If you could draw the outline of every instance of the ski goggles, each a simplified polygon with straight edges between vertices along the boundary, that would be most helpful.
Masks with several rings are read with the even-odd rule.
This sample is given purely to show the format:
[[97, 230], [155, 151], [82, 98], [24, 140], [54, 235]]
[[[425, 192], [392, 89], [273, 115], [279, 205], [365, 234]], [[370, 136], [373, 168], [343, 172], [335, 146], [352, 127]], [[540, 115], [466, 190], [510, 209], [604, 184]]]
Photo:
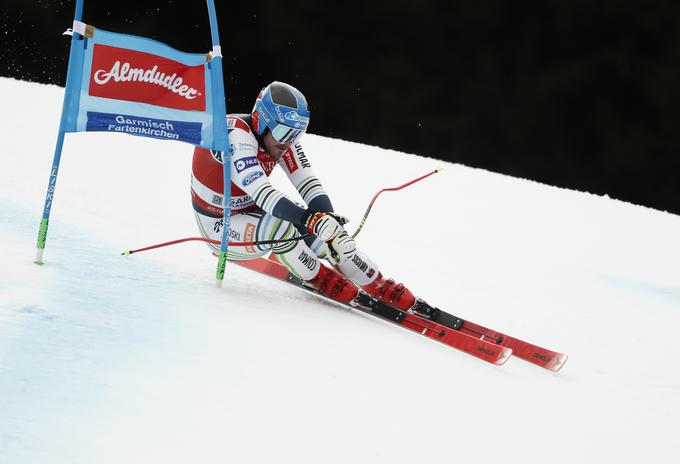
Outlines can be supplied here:
[[297, 143], [305, 131], [300, 129], [296, 129], [282, 124], [277, 124], [271, 132], [272, 136], [277, 142], [281, 144], [285, 144], [289, 143], [293, 144]]

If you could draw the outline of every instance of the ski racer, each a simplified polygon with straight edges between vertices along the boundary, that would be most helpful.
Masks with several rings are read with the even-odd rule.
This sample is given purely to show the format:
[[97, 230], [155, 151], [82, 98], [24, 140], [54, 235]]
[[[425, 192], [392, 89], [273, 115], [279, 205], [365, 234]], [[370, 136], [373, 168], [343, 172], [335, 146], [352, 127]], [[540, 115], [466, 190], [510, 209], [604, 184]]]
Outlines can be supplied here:
[[[309, 124], [310, 113], [305, 97], [296, 88], [281, 82], [273, 82], [261, 90], [250, 114], [232, 114], [227, 117], [230, 144], [233, 150], [231, 161], [231, 198], [230, 241], [254, 242], [272, 240], [284, 240], [272, 245], [229, 246], [228, 260], [247, 260], [257, 258], [270, 252], [293, 273], [324, 295], [343, 301], [350, 301], [356, 294], [356, 287], [349, 280], [372, 296], [402, 310], [410, 309], [416, 302], [414, 295], [402, 284], [384, 278], [378, 267], [356, 244], [343, 227], [347, 219], [335, 213], [330, 199], [316, 175], [300, 141]], [[223, 224], [223, 169], [221, 153], [197, 147], [192, 159], [191, 198], [200, 233], [205, 238], [220, 240]], [[302, 197], [306, 206], [293, 202], [270, 184], [268, 177], [278, 164]], [[307, 234], [312, 234], [304, 240], [289, 240]], [[322, 264], [321, 259], [328, 260], [332, 267]], [[210, 244], [214, 253], [219, 250], [218, 246]]]

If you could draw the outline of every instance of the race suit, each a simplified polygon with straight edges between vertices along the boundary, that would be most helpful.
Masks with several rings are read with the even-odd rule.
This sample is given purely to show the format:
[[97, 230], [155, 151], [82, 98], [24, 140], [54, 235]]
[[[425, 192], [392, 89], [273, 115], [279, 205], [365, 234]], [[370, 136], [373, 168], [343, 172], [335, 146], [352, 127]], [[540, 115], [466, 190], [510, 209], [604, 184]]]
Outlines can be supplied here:
[[[252, 128], [250, 115], [228, 115], [229, 142], [233, 151], [231, 161], [231, 213], [229, 238], [231, 242], [250, 242], [289, 239], [307, 233], [303, 220], [308, 207], [316, 211], [333, 212], [331, 201], [313, 170], [311, 164], [300, 143], [290, 146], [276, 163], [266, 152], [261, 139]], [[201, 235], [217, 241], [221, 240], [223, 208], [223, 175], [221, 153], [197, 147], [194, 152], [192, 164], [191, 191], [192, 203]], [[269, 245], [228, 246], [228, 260], [244, 260], [253, 259], [273, 251], [281, 262], [294, 274], [304, 280], [312, 280], [319, 271], [319, 258], [324, 258], [328, 250], [326, 244], [312, 236], [306, 240], [290, 241]], [[378, 275], [378, 268], [365, 254], [357, 250], [354, 255], [337, 265], [338, 269], [358, 285], [370, 284]], [[292, 201], [271, 185], [268, 178], [278, 163], [281, 167], [302, 198], [306, 207]], [[219, 246], [210, 244], [214, 252], [219, 251]]]

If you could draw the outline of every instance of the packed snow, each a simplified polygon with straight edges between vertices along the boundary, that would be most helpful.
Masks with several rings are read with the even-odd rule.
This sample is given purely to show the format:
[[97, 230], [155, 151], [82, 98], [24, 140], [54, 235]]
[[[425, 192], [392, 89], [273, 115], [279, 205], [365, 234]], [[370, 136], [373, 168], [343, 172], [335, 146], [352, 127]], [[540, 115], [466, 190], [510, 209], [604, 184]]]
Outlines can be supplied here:
[[[42, 267], [33, 263], [36, 239], [57, 133], [64, 89], [4, 79], [0, 79], [0, 140], [0, 463], [325, 463], [504, 462], [508, 463], [643, 462], [671, 463], [680, 460], [680, 344], [676, 341], [680, 325], [680, 217], [607, 198], [398, 152], [309, 134], [302, 141], [337, 210], [353, 219], [348, 229], [353, 232], [373, 194], [443, 165], [444, 171], [403, 191], [385, 193], [378, 200], [357, 242], [383, 269], [430, 302], [461, 316], [569, 355], [569, 362], [556, 374], [515, 358], [497, 367], [387, 323], [334, 305], [231, 264], [223, 288], [214, 286], [215, 259], [204, 244], [194, 242], [124, 257], [121, 251], [197, 234], [188, 192], [192, 146], [123, 135], [97, 133], [67, 134]], [[297, 198], [280, 171], [272, 176], [273, 184]]]

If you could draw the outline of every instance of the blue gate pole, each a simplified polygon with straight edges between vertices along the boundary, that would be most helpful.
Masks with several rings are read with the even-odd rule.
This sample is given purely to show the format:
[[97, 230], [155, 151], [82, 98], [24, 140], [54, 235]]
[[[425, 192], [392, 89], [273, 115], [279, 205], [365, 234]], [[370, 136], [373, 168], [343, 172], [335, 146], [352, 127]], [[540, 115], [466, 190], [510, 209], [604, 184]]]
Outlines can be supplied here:
[[223, 224], [221, 241], [216, 274], [216, 285], [221, 288], [226, 268], [231, 210], [230, 206], [231, 200], [231, 162], [232, 150], [228, 140], [228, 132], [226, 122], [226, 101], [224, 87], [222, 64], [218, 27], [214, 0], [207, 0], [209, 15], [213, 48], [213, 58], [211, 64], [213, 71], [213, 83], [214, 106], [213, 111], [214, 119], [213, 124], [214, 140], [226, 139], [225, 149], [222, 153], [224, 187], [223, 204]]
[[[65, 134], [64, 127], [68, 112], [67, 109], [67, 102], [71, 99], [73, 74], [70, 67], [75, 55], [75, 49], [80, 34], [73, 30], [69, 56], [69, 64], [67, 70], [67, 75], [64, 98], [58, 136], [55, 149], [54, 157], [47, 189], [43, 213], [38, 234], [35, 264], [43, 265], [43, 254], [45, 246], [50, 215], [55, 189]], [[77, 0], [75, 8], [74, 20], [81, 21], [83, 9], [84, 0]]]

